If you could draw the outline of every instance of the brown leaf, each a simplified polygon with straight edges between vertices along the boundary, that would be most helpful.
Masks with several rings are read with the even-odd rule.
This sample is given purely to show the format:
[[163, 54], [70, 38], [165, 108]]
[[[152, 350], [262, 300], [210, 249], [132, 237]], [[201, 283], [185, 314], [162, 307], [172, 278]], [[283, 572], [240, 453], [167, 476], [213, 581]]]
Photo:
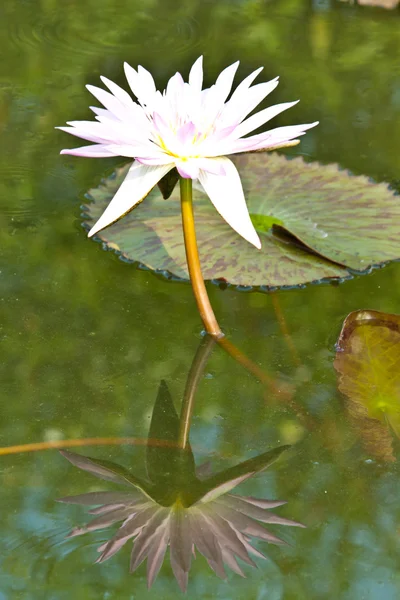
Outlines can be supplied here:
[[400, 316], [369, 310], [360, 310], [349, 314], [345, 320], [339, 337], [334, 365], [339, 374], [339, 389], [346, 396], [345, 404], [350, 420], [362, 438], [367, 452], [378, 460], [394, 461], [390, 428], [398, 437], [400, 430]]

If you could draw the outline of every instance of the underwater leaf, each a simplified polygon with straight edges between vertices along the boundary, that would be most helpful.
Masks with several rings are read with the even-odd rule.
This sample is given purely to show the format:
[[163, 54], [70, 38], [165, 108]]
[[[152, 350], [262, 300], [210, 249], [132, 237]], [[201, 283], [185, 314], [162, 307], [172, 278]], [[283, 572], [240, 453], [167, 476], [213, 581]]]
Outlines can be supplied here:
[[[179, 420], [167, 383], [163, 380], [161, 380], [153, 410], [148, 439], [163, 440], [173, 443], [178, 443], [179, 427]], [[148, 456], [155, 447], [151, 444], [147, 448]]]
[[133, 485], [146, 493], [149, 488], [149, 484], [137, 478], [126, 469], [123, 467], [112, 462], [88, 457], [65, 450], [60, 450], [60, 453], [70, 462], [75, 466], [90, 473], [98, 478], [118, 484], [129, 485]]
[[400, 316], [369, 310], [361, 310], [349, 314], [344, 322], [337, 346], [337, 352], [334, 365], [339, 374], [339, 388], [346, 398], [346, 407], [353, 423], [359, 432], [369, 453], [380, 460], [393, 461], [392, 442], [388, 427], [392, 428], [398, 437], [400, 433]]
[[204, 480], [198, 482], [198, 485], [187, 489], [183, 497], [187, 506], [200, 501], [208, 501], [228, 492], [248, 478], [264, 470], [277, 460], [282, 453], [291, 446], [284, 445], [256, 456], [241, 463], [216, 474]]
[[148, 444], [146, 452], [146, 462], [148, 475], [154, 485], [169, 492], [173, 491], [182, 479], [188, 482], [195, 478], [195, 467], [193, 454], [189, 444], [185, 450], [178, 446], [179, 426], [179, 420], [166, 381], [161, 381], [153, 410], [149, 433], [149, 440], [155, 439], [166, 444]]
[[[400, 238], [397, 234], [397, 223], [400, 217], [400, 201], [385, 183], [375, 184], [362, 176], [353, 176], [336, 165], [323, 166], [317, 163], [306, 163], [301, 157], [291, 160], [274, 153], [254, 153], [232, 157], [240, 174], [250, 214], [262, 241], [262, 249], [258, 250], [237, 235], [218, 214], [205, 194], [194, 190], [195, 218], [200, 256], [204, 279], [222, 279], [236, 285], [255, 286], [289, 286], [329, 278], [342, 278], [350, 275], [348, 269], [363, 271], [375, 265], [400, 257]], [[158, 188], [154, 188], [144, 201], [121, 220], [97, 235], [109, 247], [120, 252], [125, 259], [141, 263], [153, 270], [170, 273], [179, 278], [188, 279], [182, 231], [179, 192], [177, 185], [168, 200], [163, 199]], [[104, 180], [98, 188], [90, 190], [89, 197], [93, 202], [85, 207], [86, 227], [90, 227], [99, 217], [123, 180], [130, 165], [128, 165], [117, 170], [116, 175]]]
[[175, 187], [179, 180], [179, 175], [176, 168], [174, 168], [165, 175], [162, 178], [157, 184], [161, 192], [164, 199], [168, 199], [171, 195]]

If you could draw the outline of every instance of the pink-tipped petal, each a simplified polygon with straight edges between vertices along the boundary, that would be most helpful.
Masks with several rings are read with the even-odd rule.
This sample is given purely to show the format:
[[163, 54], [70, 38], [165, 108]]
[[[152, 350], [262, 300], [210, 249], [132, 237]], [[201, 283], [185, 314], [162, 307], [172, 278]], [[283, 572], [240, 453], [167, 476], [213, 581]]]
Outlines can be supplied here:
[[155, 147], [153, 151], [152, 145], [148, 143], [142, 145], [133, 143], [131, 144], [109, 144], [108, 146], [109, 150], [119, 156], [134, 158], [142, 156], [155, 159], [155, 162], [152, 164], [166, 164], [171, 162], [171, 157], [169, 157], [169, 161], [165, 162], [165, 158], [167, 155], [161, 152], [161, 151]]
[[172, 159], [173, 158], [169, 155], [165, 154], [163, 156], [160, 152], [160, 154], [156, 156], [137, 156], [135, 157], [138, 162], [145, 165], [153, 166], [170, 164]]
[[171, 162], [171, 156], [168, 154], [164, 154], [164, 156], [135, 156], [135, 159], [142, 165], [148, 165], [152, 167], [157, 167], [157, 165], [169, 165]]
[[189, 161], [176, 161], [176, 167], [181, 177], [191, 179], [197, 179], [199, 176], [199, 167], [195, 158], [193, 161], [187, 160]]
[[176, 136], [179, 142], [184, 145], [185, 144], [193, 139], [196, 132], [196, 128], [194, 124], [190, 121], [186, 123], [181, 127], [180, 127], [176, 133]]
[[103, 137], [98, 136], [100, 135], [95, 135], [87, 132], [87, 133], [82, 132], [78, 129], [73, 127], [57, 127], [55, 128], [65, 132], [91, 142], [100, 143], [108, 143], [108, 141]]
[[315, 123], [282, 127], [276, 128], [267, 132], [239, 140], [235, 143], [231, 153], [242, 152], [252, 150], [266, 150], [270, 148], [275, 148], [284, 145], [298, 137], [304, 135], [307, 130], [317, 126], [320, 122], [313, 122]]
[[161, 178], [173, 168], [174, 164], [155, 166], [149, 166], [134, 162], [129, 171], [124, 181], [100, 218], [88, 233], [89, 237], [116, 221], [128, 212], [143, 199], [158, 182]]
[[197, 164], [199, 168], [203, 170], [213, 174], [222, 176], [226, 174], [224, 163], [220, 158], [200, 158], [196, 160]]
[[245, 199], [239, 174], [234, 164], [226, 157], [220, 159], [225, 170], [225, 176], [215, 175], [203, 170], [199, 170], [199, 179], [201, 184], [217, 210], [230, 226], [246, 240], [258, 248], [261, 248], [261, 243], [257, 233], [251, 221]]
[[85, 146], [77, 148], [71, 149], [65, 149], [61, 150], [60, 154], [64, 154], [83, 157], [104, 158], [116, 156], [119, 155], [114, 153], [109, 150], [107, 145], [95, 144], [96, 145]]

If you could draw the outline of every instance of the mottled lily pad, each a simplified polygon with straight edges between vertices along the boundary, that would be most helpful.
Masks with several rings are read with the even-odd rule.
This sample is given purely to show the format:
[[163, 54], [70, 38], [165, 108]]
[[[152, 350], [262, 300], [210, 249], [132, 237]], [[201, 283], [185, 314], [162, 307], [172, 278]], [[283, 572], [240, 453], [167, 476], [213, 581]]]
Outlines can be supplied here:
[[[300, 158], [289, 160], [277, 154], [257, 153], [237, 156], [233, 158], [240, 173], [250, 214], [262, 240], [262, 249], [258, 250], [245, 241], [228, 226], [215, 210], [207, 196], [199, 190], [194, 192], [195, 214], [200, 256], [205, 280], [222, 279], [236, 285], [249, 286], [291, 286], [328, 278], [342, 278], [350, 275], [350, 270], [364, 271], [375, 265], [400, 257], [400, 242], [397, 224], [400, 218], [400, 200], [385, 184], [374, 184], [364, 177], [355, 177], [339, 169], [337, 165], [323, 166], [316, 163], [306, 163]], [[188, 279], [181, 221], [178, 185], [168, 199], [164, 200], [158, 188], [154, 188], [145, 201], [118, 222], [100, 233], [98, 237], [109, 247], [118, 251], [127, 259], [141, 263], [156, 271], [167, 272], [184, 279]], [[86, 226], [90, 227], [99, 217], [125, 177], [129, 165], [126, 165], [88, 194], [93, 202], [84, 207], [87, 217]]]
[[349, 314], [344, 322], [337, 346], [337, 352], [334, 364], [339, 374], [339, 388], [346, 398], [346, 408], [353, 424], [363, 439], [366, 450], [376, 458], [388, 461], [393, 461], [391, 429], [398, 436], [400, 432], [400, 316], [368, 310], [361, 310]]

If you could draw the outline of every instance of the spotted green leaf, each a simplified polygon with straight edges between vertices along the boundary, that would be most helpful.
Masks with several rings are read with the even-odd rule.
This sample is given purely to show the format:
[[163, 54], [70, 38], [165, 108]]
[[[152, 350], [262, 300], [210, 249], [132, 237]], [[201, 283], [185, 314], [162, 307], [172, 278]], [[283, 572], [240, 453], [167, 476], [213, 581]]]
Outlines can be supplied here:
[[[339, 169], [337, 165], [322, 166], [316, 163], [305, 163], [301, 157], [291, 160], [277, 154], [257, 153], [237, 156], [233, 159], [240, 173], [249, 210], [262, 242], [262, 249], [258, 250], [237, 235], [218, 214], [205, 194], [200, 191], [194, 191], [195, 214], [198, 242], [204, 279], [222, 279], [236, 285], [247, 286], [291, 286], [328, 278], [342, 278], [350, 275], [349, 269], [363, 271], [374, 265], [400, 257], [400, 240], [396, 230], [400, 215], [400, 199], [384, 184], [374, 184], [364, 177], [355, 177]], [[157, 186], [141, 204], [122, 219], [97, 235], [107, 246], [120, 252], [125, 259], [141, 263], [153, 270], [170, 273], [179, 278], [188, 279], [183, 239], [178, 185], [168, 199], [164, 200]], [[123, 180], [129, 166], [124, 166], [88, 194], [92, 202], [85, 207], [87, 218], [85, 225], [89, 228], [99, 217]]]

